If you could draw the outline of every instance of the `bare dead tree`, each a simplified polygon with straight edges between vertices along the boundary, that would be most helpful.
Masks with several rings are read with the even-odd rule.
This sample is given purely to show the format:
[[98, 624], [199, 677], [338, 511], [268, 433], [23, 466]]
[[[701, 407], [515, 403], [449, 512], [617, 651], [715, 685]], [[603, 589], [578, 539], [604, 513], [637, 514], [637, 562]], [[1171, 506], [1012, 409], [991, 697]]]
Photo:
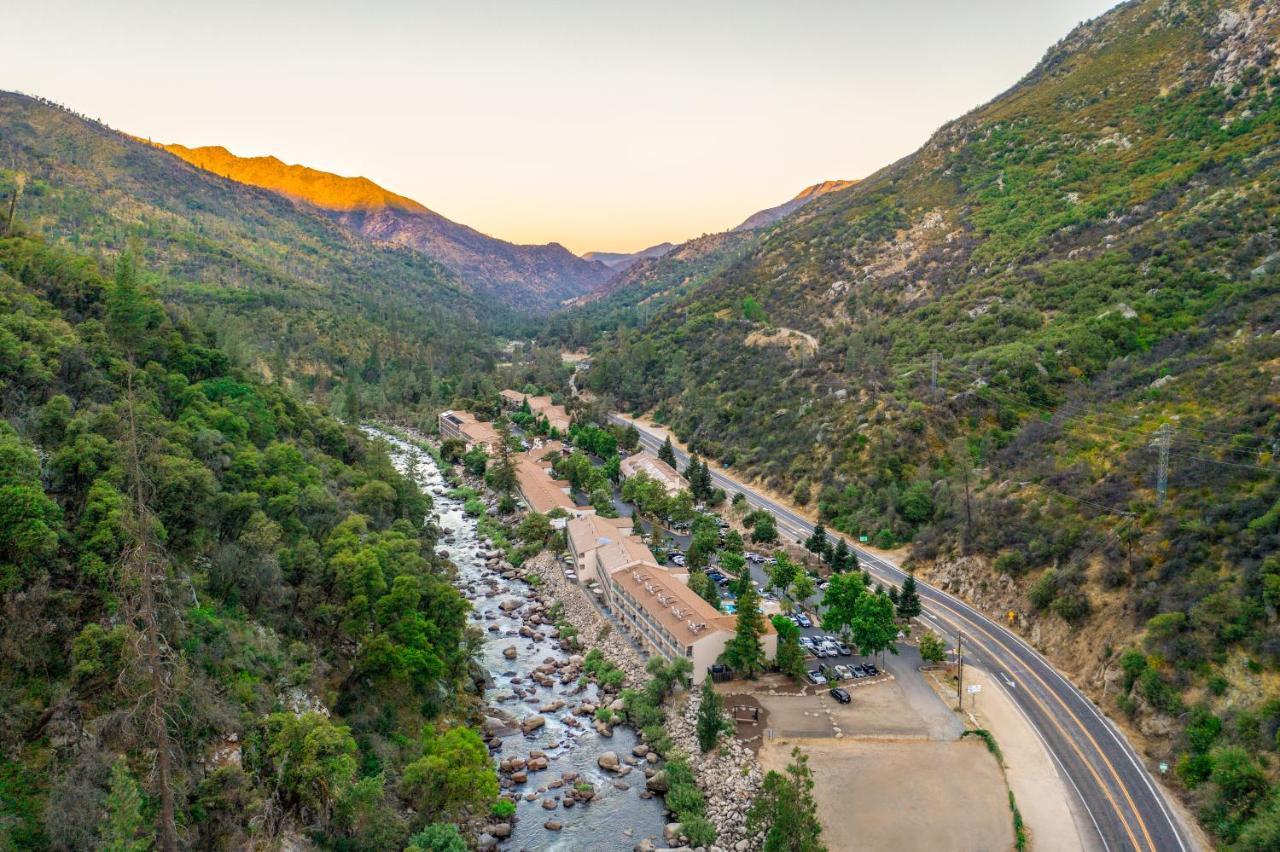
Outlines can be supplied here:
[[10, 194], [9, 208], [8, 210], [4, 232], [6, 236], [11, 234], [16, 213], [16, 208], [18, 201], [26, 186], [27, 177], [25, 173], [21, 172], [16, 172], [14, 176], [14, 186]]
[[132, 512], [129, 523], [132, 542], [123, 555], [125, 577], [133, 593], [128, 597], [131, 620], [139, 630], [135, 658], [144, 686], [139, 703], [145, 736], [155, 747], [155, 785], [161, 803], [157, 836], [158, 848], [166, 852], [176, 852], [178, 845], [174, 788], [174, 745], [169, 730], [171, 678], [167, 644], [161, 626], [156, 586], [165, 580], [165, 554], [155, 538], [156, 520], [148, 504], [148, 488], [135, 409], [134, 366], [130, 360], [127, 372], [125, 454]]

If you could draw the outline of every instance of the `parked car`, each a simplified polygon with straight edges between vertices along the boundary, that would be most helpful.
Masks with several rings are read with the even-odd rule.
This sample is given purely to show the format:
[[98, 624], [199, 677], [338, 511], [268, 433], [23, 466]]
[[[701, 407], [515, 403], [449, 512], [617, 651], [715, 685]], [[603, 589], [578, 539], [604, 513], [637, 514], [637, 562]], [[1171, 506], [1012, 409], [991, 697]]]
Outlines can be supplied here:
[[878, 668], [873, 664], [868, 663], [863, 666], [869, 676], [875, 676], [879, 674]]
[[807, 678], [810, 683], [816, 685], [821, 685], [827, 683], [827, 678], [818, 670], [808, 671]]
[[813, 649], [816, 656], [823, 659], [831, 657], [832, 655], [825, 645], [819, 644], [815, 644], [814, 649]]
[[803, 612], [797, 612], [795, 615], [795, 619], [798, 625], [803, 628], [808, 628], [812, 627], [812, 622], [808, 615]]
[[856, 679], [860, 679], [868, 676], [868, 673], [863, 665], [853, 665], [851, 669], [852, 676]]
[[675, 565], [680, 566], [684, 566], [686, 562], [684, 555], [678, 553], [671, 556], [671, 562]]
[[833, 670], [839, 680], [852, 679], [852, 672], [848, 666], [841, 664], [833, 667]]
[[851, 696], [849, 692], [843, 688], [836, 687], [829, 690], [829, 694], [840, 703], [847, 704], [851, 702]]
[[812, 649], [815, 644], [810, 636], [800, 636], [797, 643], [802, 647], [808, 649]]
[[852, 649], [846, 644], [842, 643], [838, 643], [837, 646], [840, 656], [852, 656]]

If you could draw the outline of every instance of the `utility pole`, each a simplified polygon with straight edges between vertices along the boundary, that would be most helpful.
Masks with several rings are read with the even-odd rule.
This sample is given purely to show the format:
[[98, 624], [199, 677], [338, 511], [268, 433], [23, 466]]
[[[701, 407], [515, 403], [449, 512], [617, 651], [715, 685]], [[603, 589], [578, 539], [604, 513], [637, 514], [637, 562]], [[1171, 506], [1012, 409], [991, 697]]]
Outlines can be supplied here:
[[958, 631], [957, 636], [958, 677], [957, 684], [957, 710], [963, 710], [963, 685], [964, 663], [962, 649], [963, 635], [963, 631]]
[[1157, 485], [1157, 507], [1163, 506], [1167, 493], [1169, 458], [1169, 453], [1172, 430], [1170, 424], [1164, 423], [1160, 428], [1157, 435], [1156, 443], [1159, 451], [1158, 456]]

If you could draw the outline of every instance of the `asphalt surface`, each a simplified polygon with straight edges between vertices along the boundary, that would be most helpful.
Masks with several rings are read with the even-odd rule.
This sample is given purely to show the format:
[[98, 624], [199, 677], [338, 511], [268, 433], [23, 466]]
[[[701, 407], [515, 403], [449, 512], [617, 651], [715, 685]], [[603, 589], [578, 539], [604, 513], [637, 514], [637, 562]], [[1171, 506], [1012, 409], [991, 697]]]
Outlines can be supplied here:
[[[1075, 795], [1096, 834], [1098, 848], [1109, 850], [1156, 850], [1160, 852], [1187, 852], [1198, 847], [1155, 783], [1148, 770], [1123, 735], [1090, 700], [1017, 635], [960, 600], [917, 579], [917, 586], [924, 610], [922, 617], [961, 651], [966, 665], [977, 664], [998, 682], [1036, 730]], [[752, 506], [770, 511], [776, 518], [779, 535], [800, 541], [811, 535], [814, 526], [796, 512], [713, 469], [712, 482], [731, 495], [741, 492]], [[907, 574], [891, 561], [862, 550], [850, 541], [861, 567], [882, 583], [900, 585]], [[664, 441], [640, 423], [612, 414], [614, 422], [636, 426], [644, 449], [656, 454]], [[689, 461], [686, 454], [676, 447], [677, 460], [682, 467]]]

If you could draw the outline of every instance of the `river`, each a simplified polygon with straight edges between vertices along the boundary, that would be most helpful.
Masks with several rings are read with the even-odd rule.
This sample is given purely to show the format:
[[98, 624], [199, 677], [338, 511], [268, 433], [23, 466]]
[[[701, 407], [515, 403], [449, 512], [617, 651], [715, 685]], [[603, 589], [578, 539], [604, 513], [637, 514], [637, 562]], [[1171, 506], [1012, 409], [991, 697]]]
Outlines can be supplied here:
[[[599, 850], [603, 852], [629, 852], [644, 838], [661, 847], [665, 816], [661, 798], [642, 799], [644, 776], [637, 772], [623, 778], [599, 769], [596, 758], [609, 749], [624, 757], [639, 742], [630, 728], [616, 727], [611, 737], [601, 737], [587, 722], [577, 729], [565, 724], [555, 712], [542, 714], [546, 725], [528, 737], [517, 730], [502, 739], [502, 747], [494, 757], [526, 757], [531, 750], [542, 750], [550, 762], [547, 770], [529, 774], [529, 781], [503, 792], [518, 798], [516, 824], [501, 848], [539, 850]], [[364, 432], [387, 442], [396, 468], [410, 476], [434, 501], [433, 515], [441, 530], [440, 547], [447, 550], [458, 571], [457, 584], [472, 604], [471, 620], [488, 638], [477, 657], [495, 684], [486, 693], [491, 704], [519, 718], [538, 713], [538, 707], [559, 699], [573, 703], [597, 698], [595, 684], [574, 695], [574, 685], [539, 686], [530, 676], [538, 666], [550, 660], [567, 660], [569, 656], [554, 640], [520, 636], [521, 621], [518, 611], [508, 615], [498, 607], [504, 599], [527, 599], [536, 592], [521, 580], [506, 580], [479, 555], [490, 547], [478, 537], [475, 520], [464, 513], [461, 501], [448, 497], [449, 486], [431, 456], [398, 437], [367, 427]], [[594, 786], [598, 796], [588, 804], [565, 809], [561, 802], [568, 785], [553, 789], [547, 786], [567, 773], [574, 773]], [[562, 824], [560, 832], [543, 828], [548, 819]], [[505, 659], [503, 649], [515, 645], [516, 659]], [[526, 693], [521, 697], [510, 698], [513, 683]], [[554, 810], [543, 809], [544, 798], [558, 802]], [[496, 584], [502, 592], [494, 597], [486, 593]]]

